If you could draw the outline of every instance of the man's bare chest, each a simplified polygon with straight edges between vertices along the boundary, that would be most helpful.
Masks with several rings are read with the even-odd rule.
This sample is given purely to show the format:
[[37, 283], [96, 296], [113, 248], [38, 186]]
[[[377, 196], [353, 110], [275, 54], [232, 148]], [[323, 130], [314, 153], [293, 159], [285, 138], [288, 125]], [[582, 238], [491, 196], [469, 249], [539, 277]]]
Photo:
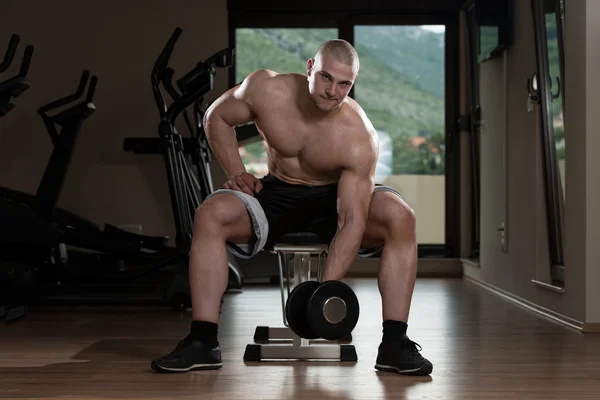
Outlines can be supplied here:
[[279, 114], [273, 113], [256, 121], [257, 126], [268, 145], [270, 151], [275, 152], [277, 157], [290, 158], [296, 158], [302, 163], [308, 164], [312, 168], [319, 170], [330, 170], [338, 168], [340, 157], [339, 153], [343, 148], [342, 143], [339, 143], [340, 134], [332, 123], [308, 123], [301, 118], [290, 113], [283, 112]]

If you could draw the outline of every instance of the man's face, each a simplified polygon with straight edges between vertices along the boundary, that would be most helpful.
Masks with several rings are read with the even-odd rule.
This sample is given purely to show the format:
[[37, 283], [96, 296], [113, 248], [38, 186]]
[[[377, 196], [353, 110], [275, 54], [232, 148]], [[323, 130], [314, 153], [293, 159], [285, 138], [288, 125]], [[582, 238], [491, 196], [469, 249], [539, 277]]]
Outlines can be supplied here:
[[351, 89], [357, 75], [353, 70], [352, 66], [340, 62], [331, 57], [318, 57], [315, 59], [310, 59], [307, 64], [307, 72], [309, 84], [309, 94], [314, 103], [320, 110], [327, 111], [331, 111], [339, 107], [346, 97]]

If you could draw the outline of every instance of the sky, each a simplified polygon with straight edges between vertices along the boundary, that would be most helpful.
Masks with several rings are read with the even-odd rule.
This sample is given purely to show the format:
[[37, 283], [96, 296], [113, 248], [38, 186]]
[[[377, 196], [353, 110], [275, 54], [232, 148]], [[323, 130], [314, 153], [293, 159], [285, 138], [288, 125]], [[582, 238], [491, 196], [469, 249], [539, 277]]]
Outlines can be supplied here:
[[423, 29], [439, 33], [441, 33], [445, 32], [445, 26], [443, 25], [421, 25], [420, 27]]

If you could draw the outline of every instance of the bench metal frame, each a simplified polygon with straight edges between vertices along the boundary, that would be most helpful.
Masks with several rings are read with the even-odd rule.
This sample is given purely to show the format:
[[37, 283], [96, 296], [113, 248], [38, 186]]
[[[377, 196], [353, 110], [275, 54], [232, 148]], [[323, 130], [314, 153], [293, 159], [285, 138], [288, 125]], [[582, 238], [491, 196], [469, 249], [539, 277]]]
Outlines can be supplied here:
[[[352, 361], [357, 361], [357, 355], [354, 345], [340, 343], [351, 340], [351, 336], [339, 342], [326, 341], [322, 339], [312, 340], [300, 337], [290, 329], [285, 312], [285, 305], [291, 291], [296, 286], [305, 281], [315, 279], [320, 282], [323, 275], [323, 269], [328, 252], [328, 245], [316, 243], [276, 243], [273, 248], [272, 252], [278, 255], [283, 327], [257, 326], [254, 335], [255, 344], [247, 344], [244, 356], [244, 361], [287, 360], [305, 360]], [[293, 267], [293, 287], [289, 274], [289, 259], [292, 255]], [[312, 260], [316, 258], [316, 278], [312, 274]], [[287, 286], [286, 290], [284, 283], [284, 269]]]

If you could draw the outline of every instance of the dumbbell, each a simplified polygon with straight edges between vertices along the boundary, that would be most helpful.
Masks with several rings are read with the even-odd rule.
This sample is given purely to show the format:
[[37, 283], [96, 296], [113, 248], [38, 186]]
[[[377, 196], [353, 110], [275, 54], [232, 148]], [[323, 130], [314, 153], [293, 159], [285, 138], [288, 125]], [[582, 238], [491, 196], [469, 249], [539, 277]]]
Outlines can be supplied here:
[[339, 340], [348, 336], [357, 324], [359, 316], [359, 303], [354, 291], [346, 284], [340, 281], [328, 281], [321, 283], [314, 281], [306, 281], [297, 285], [290, 293], [285, 306], [286, 317], [290, 329], [300, 337], [308, 339], [315, 339], [322, 338], [328, 340]]

